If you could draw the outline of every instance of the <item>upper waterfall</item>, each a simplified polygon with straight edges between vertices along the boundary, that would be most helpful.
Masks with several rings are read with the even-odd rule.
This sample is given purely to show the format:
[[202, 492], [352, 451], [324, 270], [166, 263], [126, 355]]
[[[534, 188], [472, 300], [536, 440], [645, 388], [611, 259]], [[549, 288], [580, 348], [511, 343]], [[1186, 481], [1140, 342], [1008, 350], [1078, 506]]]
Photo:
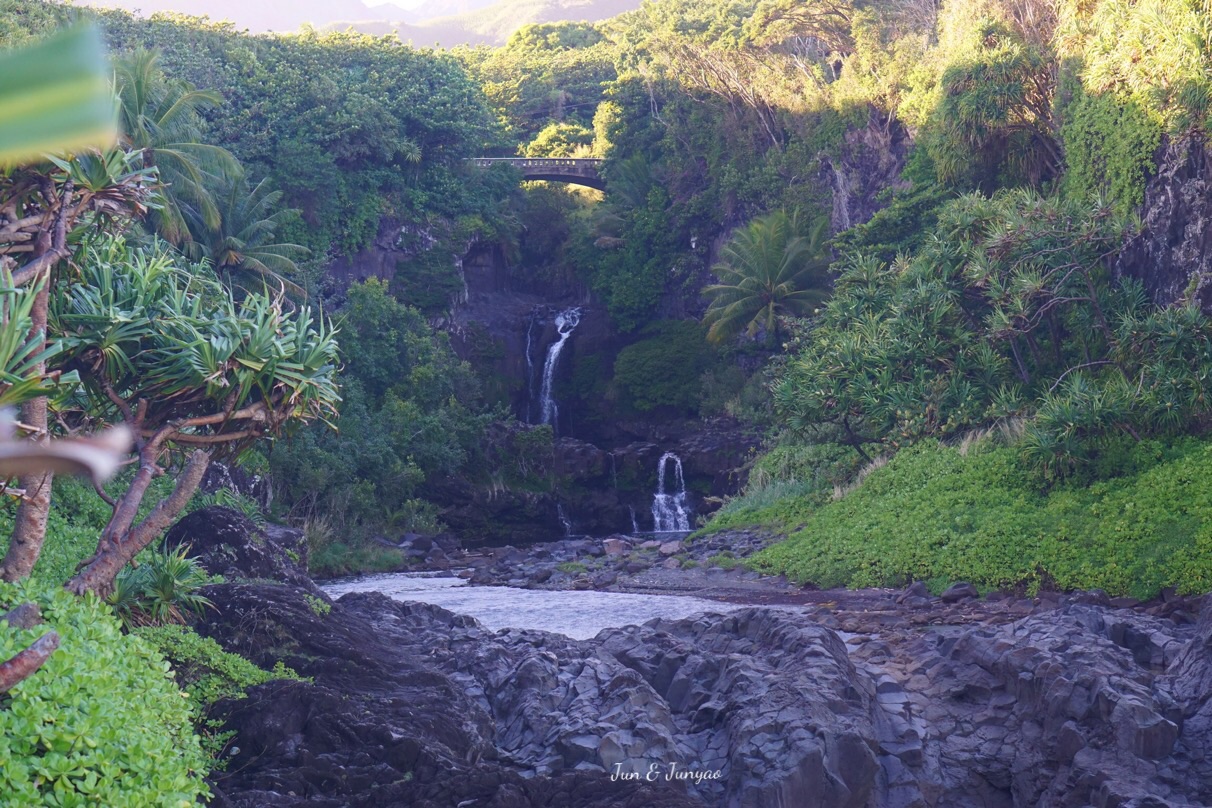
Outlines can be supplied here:
[[558, 415], [558, 407], [552, 395], [553, 379], [563, 347], [580, 322], [582, 310], [578, 306], [560, 311], [555, 320], [558, 336], [557, 340], [549, 347], [544, 365], [540, 398], [540, 416], [539, 423], [550, 424], [555, 428]]

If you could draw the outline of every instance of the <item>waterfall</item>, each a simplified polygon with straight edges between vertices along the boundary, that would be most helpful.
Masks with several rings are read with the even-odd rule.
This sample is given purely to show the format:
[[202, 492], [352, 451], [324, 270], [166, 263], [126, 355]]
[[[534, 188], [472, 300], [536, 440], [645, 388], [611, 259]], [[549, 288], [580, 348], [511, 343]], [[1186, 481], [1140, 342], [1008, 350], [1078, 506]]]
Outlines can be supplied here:
[[558, 408], [552, 396], [552, 383], [560, 355], [565, 344], [579, 323], [581, 315], [581, 308], [569, 308], [559, 313], [554, 320], [559, 338], [549, 347], [544, 365], [540, 401], [540, 423], [555, 425], [558, 417]]
[[[658, 484], [652, 507], [655, 532], [684, 532], [690, 530], [689, 515], [686, 509], [686, 493], [681, 460], [674, 452], [667, 452], [659, 459], [658, 470]], [[675, 493], [666, 493], [666, 473], [670, 460], [673, 460]]]
[[536, 318], [536, 311], [531, 311], [526, 334], [526, 340], [527, 388], [527, 411], [525, 415], [526, 422], [530, 423], [533, 409], [534, 393], [534, 372], [532, 354], [532, 337], [533, 329]]
[[638, 525], [636, 512], [634, 506], [629, 505], [628, 508], [630, 514], [631, 522], [632, 534], [636, 535], [640, 533], [640, 529]]
[[573, 526], [571, 521], [567, 516], [561, 503], [557, 503], [557, 515], [559, 520], [563, 526], [564, 532], [564, 536], [568, 537], [572, 535], [572, 530]]

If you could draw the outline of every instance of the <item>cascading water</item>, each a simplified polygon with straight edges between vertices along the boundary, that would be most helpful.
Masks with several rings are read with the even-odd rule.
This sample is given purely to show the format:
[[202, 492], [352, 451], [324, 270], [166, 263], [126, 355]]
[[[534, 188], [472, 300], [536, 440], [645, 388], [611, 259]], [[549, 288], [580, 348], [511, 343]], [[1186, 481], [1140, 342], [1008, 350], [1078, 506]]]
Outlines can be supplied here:
[[[686, 493], [681, 460], [674, 452], [667, 452], [659, 459], [658, 470], [658, 485], [652, 508], [655, 532], [684, 532], [690, 530], [689, 514], [686, 509]], [[666, 473], [670, 461], [673, 461], [675, 493], [666, 493]]]
[[630, 513], [632, 533], [633, 535], [641, 533], [638, 524], [637, 517], [634, 506], [629, 505], [628, 509]]
[[526, 336], [527, 389], [527, 409], [525, 421], [529, 423], [532, 416], [535, 386], [534, 383], [534, 372], [532, 354], [532, 337], [537, 311], [537, 309], [530, 314]]
[[555, 319], [558, 336], [557, 340], [549, 347], [544, 365], [540, 401], [540, 423], [556, 425], [558, 414], [558, 407], [552, 396], [552, 383], [562, 349], [574, 330], [580, 324], [581, 308], [569, 308], [559, 313]]
[[564, 510], [562, 503], [557, 503], [557, 516], [563, 527], [564, 531], [564, 536], [568, 537], [572, 535], [573, 526], [571, 521]]

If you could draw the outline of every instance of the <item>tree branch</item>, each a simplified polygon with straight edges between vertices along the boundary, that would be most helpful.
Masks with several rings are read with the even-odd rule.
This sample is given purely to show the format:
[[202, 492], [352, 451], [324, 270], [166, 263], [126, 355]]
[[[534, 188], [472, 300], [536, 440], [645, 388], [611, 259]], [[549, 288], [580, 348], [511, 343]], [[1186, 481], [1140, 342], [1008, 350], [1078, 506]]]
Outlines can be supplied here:
[[45, 634], [28, 647], [0, 665], [0, 693], [4, 693], [37, 671], [58, 647], [60, 638], [56, 632], [52, 631]]

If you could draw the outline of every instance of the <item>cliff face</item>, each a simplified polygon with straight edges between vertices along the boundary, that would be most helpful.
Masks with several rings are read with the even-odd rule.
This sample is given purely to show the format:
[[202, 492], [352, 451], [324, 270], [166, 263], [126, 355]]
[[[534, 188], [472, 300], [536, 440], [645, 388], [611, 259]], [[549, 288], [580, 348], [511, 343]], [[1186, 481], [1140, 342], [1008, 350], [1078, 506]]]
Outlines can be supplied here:
[[1163, 306], [1195, 300], [1206, 315], [1212, 315], [1212, 165], [1206, 140], [1197, 134], [1167, 141], [1158, 152], [1158, 171], [1148, 182], [1140, 215], [1143, 225], [1140, 232], [1128, 240], [1115, 265], [1117, 276], [1139, 279], [1154, 302]]
[[641, 420], [624, 417], [604, 394], [617, 356], [630, 340], [614, 328], [604, 305], [573, 279], [536, 280], [511, 265], [499, 251], [476, 247], [461, 261], [466, 293], [450, 314], [434, 323], [449, 333], [456, 351], [479, 371], [491, 399], [506, 404], [519, 422], [531, 424], [541, 421], [540, 395], [548, 351], [561, 338], [555, 321], [562, 310], [579, 309], [579, 319], [560, 350], [550, 389], [558, 407], [551, 457], [544, 460], [548, 480], [539, 491], [536, 479], [515, 485], [497, 479], [487, 486], [470, 479], [449, 479], [432, 484], [426, 494], [443, 506], [442, 518], [466, 543], [517, 543], [556, 538], [567, 532], [593, 535], [652, 528], [651, 511], [660, 456], [671, 450], [683, 460], [691, 510], [702, 514], [707, 501], [734, 493], [743, 477], [739, 472], [756, 438], [729, 419], [700, 420], [658, 411]]
[[823, 184], [830, 189], [832, 197], [831, 233], [836, 234], [867, 221], [886, 204], [882, 194], [888, 189], [908, 186], [901, 177], [912, 142], [906, 129], [896, 119], [889, 122], [873, 114], [866, 127], [848, 131], [836, 157], [821, 156], [820, 175]]

